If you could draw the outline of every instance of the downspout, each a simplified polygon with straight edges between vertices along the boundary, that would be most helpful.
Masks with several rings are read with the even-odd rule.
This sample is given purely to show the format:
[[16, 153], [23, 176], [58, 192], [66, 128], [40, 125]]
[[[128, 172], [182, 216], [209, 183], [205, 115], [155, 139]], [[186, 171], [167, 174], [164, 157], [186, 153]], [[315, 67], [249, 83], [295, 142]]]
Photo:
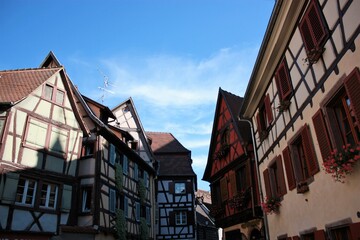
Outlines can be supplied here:
[[[260, 196], [260, 199], [263, 203], [264, 199], [261, 184], [260, 178], [260, 174], [258, 164], [258, 158], [256, 144], [254, 132], [253, 125], [251, 121], [247, 119], [241, 119], [240, 115], [239, 117], [238, 115], [238, 121], [243, 122], [247, 122], [250, 126], [252, 140], [254, 148], [254, 156], [256, 172], [258, 184], [258, 188]], [[265, 239], [269, 240], [269, 232], [268, 225], [267, 216], [265, 213], [263, 208], [262, 207], [263, 213], [263, 217], [265, 232]]]

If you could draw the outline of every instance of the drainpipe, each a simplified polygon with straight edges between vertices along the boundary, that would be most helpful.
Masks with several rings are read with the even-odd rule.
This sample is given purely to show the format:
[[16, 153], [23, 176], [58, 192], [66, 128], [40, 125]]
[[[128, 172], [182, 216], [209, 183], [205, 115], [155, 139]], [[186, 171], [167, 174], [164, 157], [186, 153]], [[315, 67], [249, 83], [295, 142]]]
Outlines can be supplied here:
[[[250, 126], [251, 134], [254, 150], [255, 165], [257, 178], [259, 194], [260, 194], [260, 199], [263, 203], [264, 199], [261, 184], [260, 178], [260, 174], [258, 164], [258, 158], [256, 144], [254, 132], [253, 125], [251, 121], [247, 119], [241, 119], [239, 115], [238, 117], [238, 121], [243, 122], [247, 122]], [[263, 212], [263, 217], [265, 232], [265, 239], [269, 240], [269, 233], [267, 217], [267, 216], [262, 208]]]

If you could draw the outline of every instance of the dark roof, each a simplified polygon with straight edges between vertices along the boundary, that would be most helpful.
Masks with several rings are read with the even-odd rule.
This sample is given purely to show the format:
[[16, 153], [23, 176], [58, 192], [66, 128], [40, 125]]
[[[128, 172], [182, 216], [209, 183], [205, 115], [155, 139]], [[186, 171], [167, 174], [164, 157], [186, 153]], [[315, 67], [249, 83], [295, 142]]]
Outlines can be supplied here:
[[54, 74], [62, 68], [47, 68], [45, 69], [32, 69], [12, 70], [0, 71], [0, 102], [5, 103], [14, 103], [19, 101], [26, 97], [38, 87], [51, 77]]
[[191, 156], [191, 152], [187, 149], [170, 133], [150, 132], [146, 132], [146, 135], [150, 138], [152, 142], [151, 147], [157, 160], [159, 161], [159, 176], [196, 176], [196, 175], [191, 166], [192, 162]]
[[151, 147], [153, 151], [153, 152], [160, 153], [189, 153], [190, 151], [183, 146], [171, 133], [155, 132], [146, 132], [146, 134], [152, 141]]

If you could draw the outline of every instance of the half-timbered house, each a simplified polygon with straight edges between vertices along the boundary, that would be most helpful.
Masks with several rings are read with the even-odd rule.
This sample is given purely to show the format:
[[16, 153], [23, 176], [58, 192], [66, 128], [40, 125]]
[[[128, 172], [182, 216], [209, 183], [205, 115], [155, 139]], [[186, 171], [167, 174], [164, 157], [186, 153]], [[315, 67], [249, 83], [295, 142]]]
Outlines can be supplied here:
[[196, 175], [192, 168], [191, 152], [187, 149], [170, 133], [147, 132], [151, 145], [151, 147], [159, 164], [158, 175], [156, 180], [157, 204], [156, 229], [157, 239], [188, 239], [186, 240], [196, 239], [195, 206], [195, 193], [197, 186]]
[[240, 118], [251, 120], [255, 129], [256, 141], [255, 150], [258, 156], [262, 189], [266, 197], [263, 201], [264, 210], [267, 214], [269, 239], [360, 239], [360, 207], [359, 203], [360, 187], [359, 145], [360, 135], [360, 53], [359, 49], [360, 45], [360, 1], [350, 0], [308, 0], [306, 1], [276, 1], [275, 6], [246, 91], [240, 114]]
[[67, 77], [63, 67], [57, 65], [56, 67], [0, 71], [0, 216], [0, 236], [4, 239], [47, 239], [59, 233], [61, 225], [72, 224], [77, 211], [73, 206], [77, 192], [77, 173], [81, 151], [81, 143], [82, 139], [90, 136], [90, 131], [84, 123], [77, 107], [78, 98], [74, 95], [72, 83]]
[[225, 239], [243, 239], [243, 235], [248, 239], [260, 236], [263, 229], [261, 207], [255, 168], [250, 126], [247, 122], [238, 121], [238, 113], [243, 99], [220, 88], [216, 106], [207, 164], [204, 173], [203, 180], [208, 181], [210, 184], [212, 202], [211, 213], [215, 219], [216, 227], [223, 228]]

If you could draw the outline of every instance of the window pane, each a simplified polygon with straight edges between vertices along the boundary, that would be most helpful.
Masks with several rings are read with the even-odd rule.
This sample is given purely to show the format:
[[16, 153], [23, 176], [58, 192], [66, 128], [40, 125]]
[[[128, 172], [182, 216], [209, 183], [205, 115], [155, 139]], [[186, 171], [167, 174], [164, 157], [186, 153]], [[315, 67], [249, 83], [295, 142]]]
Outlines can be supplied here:
[[40, 200], [40, 206], [42, 207], [51, 208], [55, 208], [56, 206], [56, 201], [58, 189], [57, 185], [44, 183], [42, 186]]
[[56, 97], [55, 102], [62, 105], [64, 100], [64, 97], [65, 95], [63, 91], [57, 90], [56, 93]]
[[186, 187], [185, 183], [175, 183], [175, 194], [185, 194], [186, 192]]
[[45, 85], [44, 92], [44, 97], [45, 99], [52, 100], [53, 91], [53, 87], [49, 85]]
[[34, 200], [36, 191], [36, 187], [37, 185], [36, 181], [32, 180], [19, 179], [18, 187], [17, 189], [16, 202], [19, 203], [23, 204], [32, 205], [34, 204]]

